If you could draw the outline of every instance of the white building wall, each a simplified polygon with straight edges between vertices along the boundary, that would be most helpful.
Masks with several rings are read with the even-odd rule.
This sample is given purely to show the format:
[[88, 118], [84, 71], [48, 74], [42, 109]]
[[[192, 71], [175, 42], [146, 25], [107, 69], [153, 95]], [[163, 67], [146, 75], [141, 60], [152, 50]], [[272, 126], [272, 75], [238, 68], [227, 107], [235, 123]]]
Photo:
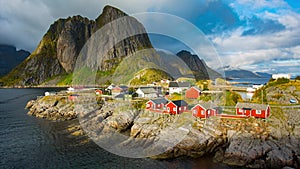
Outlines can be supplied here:
[[289, 79], [291, 78], [291, 75], [289, 74], [273, 74], [272, 77], [274, 79], [284, 78]]

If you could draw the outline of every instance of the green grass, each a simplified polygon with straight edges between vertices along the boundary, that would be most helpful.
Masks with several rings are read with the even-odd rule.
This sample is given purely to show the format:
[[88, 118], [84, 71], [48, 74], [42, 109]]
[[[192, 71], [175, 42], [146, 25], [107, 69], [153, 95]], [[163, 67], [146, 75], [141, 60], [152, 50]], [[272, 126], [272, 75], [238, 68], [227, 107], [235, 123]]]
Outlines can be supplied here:
[[56, 84], [59, 86], [71, 85], [72, 83], [73, 78], [73, 74], [64, 74], [66, 75], [62, 75], [62, 79]]
[[[253, 98], [252, 97], [253, 102], [260, 103], [263, 101], [265, 103], [267, 103], [268, 102], [267, 97], [267, 92], [271, 87], [275, 87], [280, 89], [281, 90], [286, 91], [291, 94], [293, 95], [293, 93], [291, 93], [288, 91], [288, 87], [294, 86], [295, 87], [295, 91], [300, 91], [300, 81], [295, 80], [291, 80], [282, 78], [276, 80], [272, 79], [264, 86], [258, 90], [255, 91]], [[284, 97], [284, 95], [280, 93], [277, 94], [271, 97], [278, 99], [282, 97]], [[272, 104], [276, 104], [281, 105], [281, 103], [277, 102], [272, 102]], [[262, 98], [263, 95], [263, 100], [261, 100]]]
[[144, 69], [135, 74], [135, 77], [130, 81], [130, 85], [143, 85], [150, 84], [154, 82], [158, 82], [163, 79], [168, 79], [172, 80], [171, 76], [167, 73], [161, 70], [155, 69], [153, 68], [149, 68], [151, 69]]

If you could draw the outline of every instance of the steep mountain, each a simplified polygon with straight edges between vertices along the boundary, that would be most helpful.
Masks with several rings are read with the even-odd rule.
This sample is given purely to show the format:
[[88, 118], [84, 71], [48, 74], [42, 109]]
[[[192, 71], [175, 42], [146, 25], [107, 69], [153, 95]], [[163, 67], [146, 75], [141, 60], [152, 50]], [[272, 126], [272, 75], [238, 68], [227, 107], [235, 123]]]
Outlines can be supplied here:
[[23, 50], [17, 50], [16, 47], [10, 45], [0, 44], [0, 76], [2, 76], [8, 73], [15, 67], [27, 58], [30, 54], [30, 52]]
[[207, 66], [204, 60], [200, 59], [197, 55], [194, 55], [187, 51], [183, 50], [176, 54], [179, 58], [183, 60], [193, 73], [194, 76], [197, 80], [202, 79], [214, 79], [220, 77], [222, 76], [217, 72]]
[[[4, 85], [9, 86], [28, 86], [41, 84], [47, 80], [63, 74], [69, 74], [73, 72], [76, 61], [81, 50], [93, 33], [95, 33], [105, 25], [117, 19], [128, 15], [118, 9], [110, 6], [105, 6], [102, 13], [96, 20], [90, 20], [86, 18], [79, 16], [70, 17], [66, 19], [60, 19], [53, 23], [47, 32], [43, 37], [35, 51], [23, 62], [13, 70], [6, 76], [2, 78], [0, 82]], [[106, 54], [102, 54], [103, 56], [100, 63], [96, 65], [100, 71], [111, 71], [118, 65], [123, 58], [132, 54], [138, 50], [146, 48], [153, 48], [147, 35], [148, 34], [139, 34], [124, 39], [114, 45]], [[112, 25], [111, 29], [105, 33], [111, 37], [106, 39], [100, 39], [107, 44], [113, 43], [116, 36], [123, 32], [127, 32], [121, 27], [115, 27]], [[126, 25], [130, 25], [129, 28], [142, 30], [139, 32], [146, 32], [142, 24], [130, 16], [130, 22], [125, 20], [122, 24]]]

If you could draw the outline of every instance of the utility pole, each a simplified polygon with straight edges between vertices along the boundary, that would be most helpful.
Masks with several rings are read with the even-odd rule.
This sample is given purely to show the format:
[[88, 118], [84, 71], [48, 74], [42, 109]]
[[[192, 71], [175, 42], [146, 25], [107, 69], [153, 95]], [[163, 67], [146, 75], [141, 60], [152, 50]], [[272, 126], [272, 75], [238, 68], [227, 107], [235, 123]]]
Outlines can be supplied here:
[[261, 99], [262, 103], [263, 105], [263, 88], [261, 93], [262, 101]]

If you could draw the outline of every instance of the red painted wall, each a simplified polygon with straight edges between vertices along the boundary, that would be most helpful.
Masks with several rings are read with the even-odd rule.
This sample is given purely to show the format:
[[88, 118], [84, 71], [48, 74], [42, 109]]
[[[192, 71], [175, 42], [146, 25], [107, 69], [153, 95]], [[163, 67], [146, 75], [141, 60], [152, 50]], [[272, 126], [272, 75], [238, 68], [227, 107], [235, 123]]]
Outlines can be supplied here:
[[198, 105], [196, 106], [192, 109], [192, 112], [193, 116], [203, 118], [205, 118], [205, 112], [202, 116], [201, 112], [202, 110], [205, 111], [201, 106]]
[[[270, 116], [270, 107], [268, 107], [267, 110], [261, 110], [261, 113], [259, 113], [255, 110], [245, 110], [237, 108], [236, 109], [236, 114], [239, 115], [243, 115], [243, 114], [247, 116], [251, 116], [259, 118], [266, 118]], [[244, 113], [241, 112], [244, 111]]]
[[208, 109], [210, 110], [206, 110], [206, 117], [208, 118], [216, 115], [216, 111], [213, 109]]
[[185, 93], [186, 97], [186, 98], [191, 99], [196, 99], [200, 96], [200, 92], [194, 88], [189, 88], [191, 89], [186, 90], [186, 95]]
[[236, 114], [239, 115], [243, 115], [250, 116], [251, 114], [251, 110], [244, 110], [241, 108], [236, 108]]
[[153, 102], [149, 101], [146, 103], [146, 109], [152, 109], [153, 107]]
[[[178, 110], [176, 105], [174, 103], [170, 102], [165, 106], [167, 107], [167, 111], [171, 114], [177, 114], [176, 110], [175, 112], [174, 109], [175, 108]], [[169, 111], [168, 109], [169, 107]]]

